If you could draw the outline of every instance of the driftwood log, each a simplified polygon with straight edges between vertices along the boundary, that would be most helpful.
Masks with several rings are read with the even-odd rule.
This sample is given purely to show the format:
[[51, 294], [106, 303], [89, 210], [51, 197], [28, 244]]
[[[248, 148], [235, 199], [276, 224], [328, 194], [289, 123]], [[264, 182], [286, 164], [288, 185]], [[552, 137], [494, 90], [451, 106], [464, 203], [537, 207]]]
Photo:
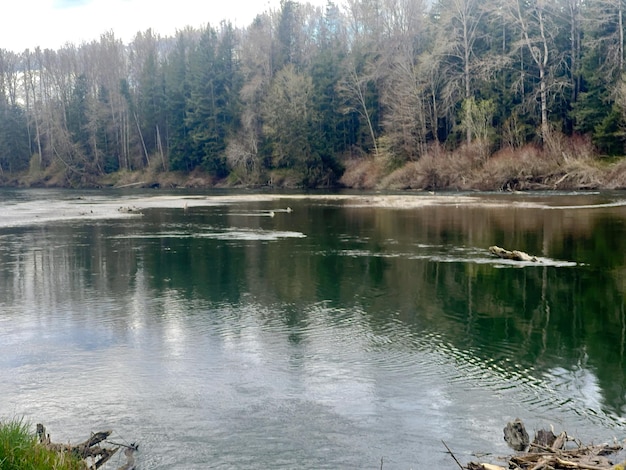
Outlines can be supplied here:
[[[623, 447], [617, 444], [611, 445], [606, 444], [585, 446], [562, 431], [557, 437], [552, 430], [541, 430], [536, 433], [534, 439], [530, 444], [526, 444], [527, 433], [521, 420], [516, 420], [507, 424], [505, 428], [505, 439], [511, 446], [519, 444], [518, 448], [524, 443], [529, 449], [524, 452], [520, 452], [509, 458], [506, 467], [489, 463], [482, 463], [470, 462], [465, 468], [469, 470], [504, 470], [508, 469], [531, 470], [608, 470], [624, 469], [624, 463], [615, 465], [608, 457], [621, 451]], [[568, 442], [574, 444], [568, 446]]]
[[103, 442], [111, 435], [112, 431], [105, 431], [93, 433], [88, 439], [81, 443], [75, 445], [67, 444], [52, 443], [50, 437], [45, 428], [42, 424], [36, 424], [36, 431], [40, 443], [52, 451], [69, 453], [84, 461], [87, 468], [91, 470], [98, 469], [108, 461], [122, 447], [126, 448], [124, 453], [128, 461], [117, 470], [131, 470], [135, 469], [135, 463], [134, 452], [138, 450], [138, 446], [134, 443], [129, 445], [121, 444], [113, 444], [113, 447], [104, 447], [100, 445]]
[[516, 451], [522, 451], [527, 449], [530, 443], [530, 439], [523, 423], [520, 419], [517, 419], [512, 422], [509, 422], [504, 429], [504, 439], [511, 448]]
[[516, 250], [510, 251], [505, 249], [498, 246], [489, 246], [489, 252], [501, 258], [506, 259], [517, 261], [540, 262], [537, 257], [529, 255], [530, 254], [520, 251]]

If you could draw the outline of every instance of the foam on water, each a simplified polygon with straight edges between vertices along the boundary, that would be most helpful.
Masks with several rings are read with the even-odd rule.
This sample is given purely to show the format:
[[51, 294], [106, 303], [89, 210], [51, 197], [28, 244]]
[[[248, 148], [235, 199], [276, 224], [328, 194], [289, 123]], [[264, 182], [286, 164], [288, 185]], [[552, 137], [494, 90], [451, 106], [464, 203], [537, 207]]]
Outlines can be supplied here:
[[[573, 261], [557, 260], [545, 257], [536, 257], [536, 261], [519, 261], [504, 259], [491, 255], [488, 250], [475, 248], [443, 247], [439, 247], [421, 246], [429, 250], [422, 252], [397, 252], [391, 251], [379, 252], [375, 252], [365, 249], [347, 249], [333, 252], [338, 255], [357, 258], [362, 257], [399, 258], [418, 260], [429, 260], [434, 262], [488, 264], [501, 268], [508, 267], [514, 267], [518, 268], [523, 267], [537, 266], [558, 267], [574, 267], [579, 264]], [[435, 251], [430, 248], [437, 248]]]
[[218, 229], [192, 233], [179, 231], [164, 231], [155, 233], [141, 234], [131, 234], [117, 235], [110, 238], [116, 239], [165, 239], [174, 238], [178, 239], [193, 238], [202, 238], [222, 240], [255, 241], [253, 240], [266, 241], [274, 241], [287, 238], [306, 238], [306, 235], [300, 232], [289, 231], [255, 230], [230, 227], [225, 229]]
[[[619, 198], [607, 201], [599, 199], [591, 203], [578, 204], [574, 202], [581, 198], [597, 197], [597, 195], [574, 194], [572, 203], [560, 205], [527, 199], [516, 200], [514, 195], [473, 195], [469, 194], [421, 195], [410, 194], [404, 195], [375, 195], [371, 196], [355, 195], [241, 195], [191, 196], [185, 195], [125, 196], [113, 195], [109, 193], [61, 199], [57, 198], [47, 199], [43, 191], [38, 198], [8, 201], [1, 205], [0, 227], [8, 227], [66, 221], [108, 219], [138, 217], [143, 209], [156, 208], [169, 208], [185, 210], [192, 207], [203, 207], [251, 202], [270, 202], [308, 199], [329, 204], [344, 204], [354, 208], [375, 207], [394, 209], [413, 209], [432, 206], [479, 207], [497, 207], [550, 210], [583, 210], [621, 207], [626, 205], [626, 200]], [[242, 212], [234, 212], [230, 215], [244, 217], [273, 217], [281, 213], [292, 212], [289, 206], [276, 209]]]

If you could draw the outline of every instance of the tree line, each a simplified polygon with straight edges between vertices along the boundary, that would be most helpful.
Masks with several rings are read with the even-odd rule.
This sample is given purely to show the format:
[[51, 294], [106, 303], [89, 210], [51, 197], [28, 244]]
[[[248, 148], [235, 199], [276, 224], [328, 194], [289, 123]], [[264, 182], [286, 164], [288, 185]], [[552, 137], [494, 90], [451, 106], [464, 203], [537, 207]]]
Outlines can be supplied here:
[[58, 174], [69, 184], [88, 184], [109, 173], [138, 170], [202, 172], [234, 184], [257, 185], [277, 180], [307, 187], [336, 185], [349, 158], [380, 157], [396, 167], [421, 158], [435, 145], [454, 150], [466, 145], [479, 145], [486, 156], [503, 147], [519, 148], [530, 143], [540, 144], [552, 134], [589, 136], [600, 155], [624, 154], [626, 103], [623, 0], [411, 0], [346, 0], [340, 6], [329, 1], [325, 8], [283, 0], [279, 8], [261, 13], [246, 27], [236, 28], [229, 22], [179, 30], [174, 37], [162, 37], [147, 29], [126, 45], [110, 31], [91, 43], [68, 44], [57, 50], [39, 48], [18, 52], [0, 49], [0, 173]]

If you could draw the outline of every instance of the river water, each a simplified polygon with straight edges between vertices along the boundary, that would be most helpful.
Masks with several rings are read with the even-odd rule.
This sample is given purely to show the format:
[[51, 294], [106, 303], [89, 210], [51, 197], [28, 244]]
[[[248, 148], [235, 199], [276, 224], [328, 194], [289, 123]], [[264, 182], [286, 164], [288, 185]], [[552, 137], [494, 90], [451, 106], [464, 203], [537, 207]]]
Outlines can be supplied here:
[[[91, 431], [113, 429], [115, 442], [138, 442], [140, 469], [378, 469], [457, 469], [442, 440], [462, 463], [509, 454], [501, 433], [506, 422], [519, 416], [531, 431], [552, 425], [590, 443], [626, 438], [626, 193], [516, 194], [287, 194], [21, 190], [0, 190], [0, 419], [19, 417], [46, 425], [54, 442], [83, 441]], [[538, 255], [538, 262], [508, 262], [489, 255], [490, 244]]]

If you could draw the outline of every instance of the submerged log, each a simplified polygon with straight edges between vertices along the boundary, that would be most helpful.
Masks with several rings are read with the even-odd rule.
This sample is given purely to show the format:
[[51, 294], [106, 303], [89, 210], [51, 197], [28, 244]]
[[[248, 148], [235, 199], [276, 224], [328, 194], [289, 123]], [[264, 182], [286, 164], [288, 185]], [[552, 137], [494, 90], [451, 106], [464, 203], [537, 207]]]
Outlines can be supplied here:
[[493, 254], [501, 258], [506, 259], [517, 261], [540, 262], [537, 257], [529, 255], [530, 254], [520, 251], [516, 250], [510, 251], [505, 249], [498, 246], [490, 246], [489, 251]]

